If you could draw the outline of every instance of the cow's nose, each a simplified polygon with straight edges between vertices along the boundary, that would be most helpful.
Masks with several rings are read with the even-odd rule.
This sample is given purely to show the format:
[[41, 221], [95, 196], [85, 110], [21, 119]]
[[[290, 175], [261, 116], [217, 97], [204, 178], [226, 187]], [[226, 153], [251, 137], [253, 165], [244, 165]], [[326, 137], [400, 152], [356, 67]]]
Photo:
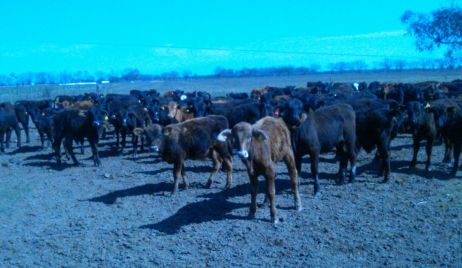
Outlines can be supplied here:
[[238, 150], [238, 156], [242, 158], [246, 159], [250, 156], [249, 155], [248, 151], [244, 150], [240, 150], [239, 152]]

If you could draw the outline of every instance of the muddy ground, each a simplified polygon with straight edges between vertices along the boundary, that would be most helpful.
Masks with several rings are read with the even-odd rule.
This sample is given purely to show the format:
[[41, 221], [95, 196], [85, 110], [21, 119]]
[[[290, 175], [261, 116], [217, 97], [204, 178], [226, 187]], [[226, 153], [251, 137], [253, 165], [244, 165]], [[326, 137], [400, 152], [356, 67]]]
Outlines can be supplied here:
[[[390, 183], [384, 184], [378, 174], [376, 164], [372, 163], [373, 155], [360, 154], [357, 182], [337, 187], [334, 179], [337, 168], [332, 155], [325, 155], [320, 166], [322, 194], [314, 198], [307, 158], [303, 168], [300, 190], [304, 209], [301, 213], [294, 210], [287, 171], [281, 162], [278, 166], [277, 189], [278, 216], [283, 220], [277, 227], [269, 223], [269, 208], [259, 208], [256, 220], [246, 219], [250, 199], [248, 179], [244, 167], [236, 156], [234, 163], [234, 186], [229, 190], [224, 190], [225, 173], [221, 171], [211, 189], [203, 189], [211, 166], [210, 161], [187, 161], [186, 173], [191, 183], [189, 191], [182, 189], [172, 197], [172, 167], [150, 153], [144, 153], [134, 160], [128, 148], [121, 156], [115, 151], [113, 140], [103, 140], [100, 147], [103, 167], [93, 168], [88, 147], [84, 155], [77, 154], [83, 166], [75, 168], [69, 164], [60, 169], [55, 166], [50, 149], [39, 150], [35, 131], [31, 143], [18, 150], [12, 148], [0, 157], [0, 267], [46, 267], [53, 266], [82, 267], [140, 267], [173, 265], [180, 267], [286, 266], [291, 267], [371, 267], [382, 266], [407, 267], [462, 266], [462, 178], [447, 179], [449, 168], [442, 164], [442, 145], [434, 149], [434, 172], [423, 172], [424, 153], [422, 149], [417, 169], [407, 168], [411, 155], [411, 138], [403, 134], [393, 141], [392, 164], [393, 176]], [[262, 192], [258, 197], [260, 204], [264, 197]], [[264, 189], [262, 180], [260, 190]]]

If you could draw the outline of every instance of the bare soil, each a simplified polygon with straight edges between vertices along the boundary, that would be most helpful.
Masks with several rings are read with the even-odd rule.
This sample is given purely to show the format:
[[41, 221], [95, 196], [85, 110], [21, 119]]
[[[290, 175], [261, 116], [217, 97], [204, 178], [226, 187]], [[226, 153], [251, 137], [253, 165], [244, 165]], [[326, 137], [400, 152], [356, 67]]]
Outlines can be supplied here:
[[[269, 221], [269, 208], [259, 208], [256, 220], [246, 219], [250, 202], [249, 185], [245, 169], [236, 156], [234, 160], [234, 183], [232, 189], [224, 190], [225, 173], [221, 171], [211, 189], [204, 188], [211, 166], [211, 161], [187, 161], [186, 173], [191, 183], [190, 189], [171, 195], [173, 185], [172, 166], [159, 160], [154, 154], [144, 153], [133, 159], [129, 148], [122, 156], [115, 152], [114, 140], [103, 140], [100, 145], [103, 167], [93, 168], [88, 147], [83, 155], [77, 155], [83, 166], [73, 167], [69, 162], [61, 168], [56, 167], [50, 148], [41, 151], [34, 133], [31, 143], [18, 150], [10, 149], [0, 157], [0, 267], [148, 267], [157, 266], [192, 267], [280, 266], [293, 267], [376, 267], [380, 266], [409, 267], [462, 266], [462, 181], [460, 177], [447, 179], [449, 168], [442, 164], [442, 145], [434, 149], [434, 171], [428, 172], [423, 171], [424, 149], [419, 156], [421, 161], [415, 169], [408, 169], [412, 149], [410, 136], [402, 135], [393, 141], [392, 164], [393, 177], [389, 183], [383, 184], [372, 155], [360, 153], [357, 182], [339, 186], [335, 184], [337, 165], [332, 154], [324, 155], [320, 165], [322, 194], [314, 197], [308, 157], [302, 168], [300, 192], [304, 209], [300, 213], [294, 210], [287, 171], [282, 162], [278, 164], [277, 189], [278, 216], [283, 221], [274, 227]], [[264, 181], [261, 181], [258, 202], [263, 202]]]

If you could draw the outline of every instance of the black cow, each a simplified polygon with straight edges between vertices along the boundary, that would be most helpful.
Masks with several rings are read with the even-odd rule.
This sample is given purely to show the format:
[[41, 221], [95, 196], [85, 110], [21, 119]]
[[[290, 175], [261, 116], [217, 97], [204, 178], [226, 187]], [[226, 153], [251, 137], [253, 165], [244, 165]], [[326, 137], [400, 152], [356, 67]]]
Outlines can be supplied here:
[[20, 130], [19, 125], [14, 106], [12, 104], [8, 102], [3, 102], [5, 103], [0, 103], [0, 107], [2, 114], [2, 120], [1, 124], [4, 125], [0, 128], [2, 128], [4, 132], [6, 145], [4, 146], [9, 149], [9, 144], [11, 136], [11, 131], [14, 130], [16, 135], [17, 141], [17, 147], [20, 148], [21, 146]]
[[356, 114], [357, 150], [362, 148], [368, 153], [377, 148], [379, 156], [382, 158], [382, 165], [381, 169], [384, 177], [384, 182], [388, 181], [391, 174], [390, 161], [390, 142], [398, 135], [398, 130], [402, 123], [401, 115], [402, 113], [402, 107], [395, 102], [391, 101], [388, 102], [380, 100], [366, 99], [360, 99], [356, 100], [349, 100], [348, 102], [353, 108]]
[[97, 104], [88, 110], [81, 110], [69, 109], [58, 112], [53, 118], [54, 135], [53, 136], [53, 147], [58, 166], [61, 164], [61, 156], [60, 149], [62, 141], [64, 140], [64, 146], [67, 152], [72, 158], [74, 165], [80, 165], [73, 152], [73, 140], [82, 141], [87, 138], [91, 147], [93, 160], [95, 166], [100, 166], [101, 164], [98, 152], [97, 146], [99, 139], [99, 132], [106, 120], [107, 115]]
[[421, 102], [412, 101], [407, 104], [407, 109], [409, 125], [413, 136], [413, 157], [409, 167], [415, 167], [417, 162], [417, 158], [418, 152], [420, 148], [420, 142], [425, 139], [427, 143], [426, 146], [427, 159], [425, 168], [427, 171], [430, 170], [433, 143], [437, 135], [437, 131], [433, 113], [431, 113], [430, 109], [430, 103], [425, 107]]
[[304, 155], [309, 154], [311, 162], [311, 170], [314, 181], [314, 194], [318, 193], [319, 189], [318, 169], [319, 157], [320, 153], [329, 152], [336, 148], [340, 163], [340, 178], [337, 183], [343, 183], [347, 172], [348, 162], [350, 162], [351, 168], [349, 179], [350, 182], [354, 181], [356, 169], [356, 151], [355, 146], [356, 140], [355, 113], [350, 105], [339, 104], [321, 108], [314, 112], [307, 115], [306, 119], [297, 127], [291, 131], [292, 143], [297, 168], [299, 175], [301, 172], [302, 162], [301, 160]]
[[448, 130], [447, 135], [448, 138], [453, 145], [454, 146], [454, 150], [453, 154], [454, 158], [454, 164], [450, 174], [451, 177], [455, 177], [458, 169], [459, 164], [459, 160], [462, 148], [462, 112], [460, 108], [456, 107], [449, 107], [447, 110], [448, 114], [447, 129]]

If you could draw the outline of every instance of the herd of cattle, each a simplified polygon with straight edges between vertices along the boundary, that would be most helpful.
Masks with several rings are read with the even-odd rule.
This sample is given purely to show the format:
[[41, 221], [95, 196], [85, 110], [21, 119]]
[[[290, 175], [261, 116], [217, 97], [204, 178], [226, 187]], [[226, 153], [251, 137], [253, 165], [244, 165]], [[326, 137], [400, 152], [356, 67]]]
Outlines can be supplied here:
[[159, 154], [163, 160], [173, 165], [174, 186], [173, 192], [177, 191], [181, 177], [186, 189], [189, 184], [184, 171], [184, 160], [212, 158], [213, 167], [207, 183], [208, 188], [213, 182], [213, 178], [223, 165], [227, 173], [226, 188], [232, 187], [233, 151], [237, 153], [247, 169], [251, 187], [251, 199], [250, 216], [254, 217], [256, 212], [257, 176], [264, 176], [266, 180], [266, 192], [265, 203], [269, 202], [272, 222], [277, 222], [275, 200], [275, 163], [283, 160], [289, 171], [296, 209], [301, 210], [301, 203], [298, 191], [298, 176], [302, 169], [302, 156], [309, 155], [315, 195], [319, 190], [318, 173], [319, 154], [334, 151], [339, 162], [338, 183], [342, 184], [347, 176], [350, 183], [355, 179], [357, 156], [362, 147], [368, 154], [377, 148], [376, 156], [381, 162], [381, 170], [385, 183], [390, 178], [390, 142], [400, 133], [412, 133], [414, 150], [410, 166], [415, 167], [421, 140], [426, 140], [427, 159], [425, 169], [430, 170], [433, 143], [441, 140], [445, 146], [444, 162], [450, 162], [453, 156], [455, 161], [450, 176], [456, 176], [462, 143], [462, 80], [441, 83], [432, 81], [412, 84], [394, 83], [335, 83], [309, 82], [306, 87], [267, 87], [253, 90], [250, 95], [246, 93], [233, 93], [225, 97], [213, 97], [207, 92], [170, 91], [161, 95], [155, 90], [144, 91], [132, 90], [129, 95], [117, 94], [100, 95], [92, 93], [76, 96], [58, 96], [54, 100], [20, 101], [0, 104], [0, 143], [2, 153], [9, 145], [13, 129], [17, 138], [17, 146], [21, 147], [21, 125], [29, 142], [29, 119], [33, 122], [40, 136], [42, 147], [51, 142], [57, 164], [61, 164], [61, 146], [75, 165], [79, 164], [73, 152], [73, 144], [80, 144], [83, 151], [84, 138], [89, 141], [95, 166], [101, 164], [98, 152], [98, 142], [112, 132], [116, 137], [115, 149], [122, 153], [125, 149], [127, 135], [131, 136], [134, 157], [146, 146]]

